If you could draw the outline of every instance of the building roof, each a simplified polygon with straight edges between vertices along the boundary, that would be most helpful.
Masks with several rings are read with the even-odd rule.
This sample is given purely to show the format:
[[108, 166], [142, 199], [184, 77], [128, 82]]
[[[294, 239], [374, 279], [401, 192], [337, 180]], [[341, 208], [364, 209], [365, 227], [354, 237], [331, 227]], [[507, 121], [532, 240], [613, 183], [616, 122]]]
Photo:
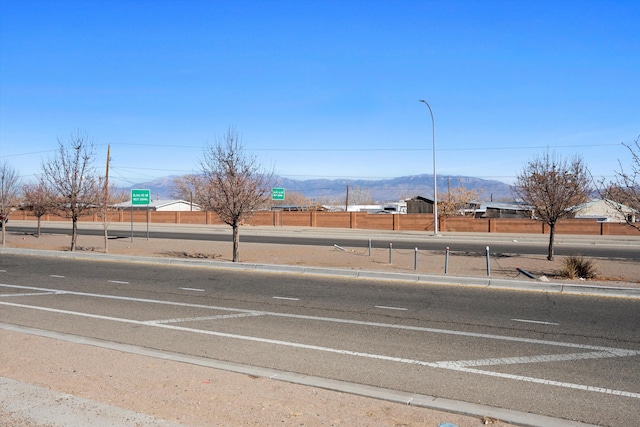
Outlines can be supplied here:
[[573, 211], [581, 211], [590, 209], [604, 203], [608, 206], [620, 211], [628, 213], [635, 213], [636, 211], [632, 208], [620, 203], [614, 201], [609, 199], [603, 198], [605, 199], [593, 199], [581, 204], [577, 205], [572, 208]]
[[173, 207], [188, 207], [193, 210], [196, 211], [202, 210], [200, 206], [196, 204], [193, 204], [187, 201], [178, 199], [157, 199], [152, 201], [147, 205], [132, 205], [131, 199], [130, 200], [116, 204], [115, 207], [120, 208], [125, 208], [144, 209], [148, 208], [154, 210], [165, 210], [169, 211], [174, 210], [186, 210], [184, 209], [170, 209]]

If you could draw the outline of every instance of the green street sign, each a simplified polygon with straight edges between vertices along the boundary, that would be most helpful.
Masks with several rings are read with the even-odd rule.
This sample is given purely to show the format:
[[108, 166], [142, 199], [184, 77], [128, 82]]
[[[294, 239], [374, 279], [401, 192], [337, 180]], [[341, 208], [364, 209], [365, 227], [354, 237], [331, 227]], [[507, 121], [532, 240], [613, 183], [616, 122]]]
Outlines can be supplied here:
[[271, 192], [271, 196], [272, 200], [281, 200], [279, 201], [285, 200], [285, 189], [283, 188], [272, 188]]
[[150, 190], [146, 189], [131, 189], [131, 195], [132, 205], [150, 205]]

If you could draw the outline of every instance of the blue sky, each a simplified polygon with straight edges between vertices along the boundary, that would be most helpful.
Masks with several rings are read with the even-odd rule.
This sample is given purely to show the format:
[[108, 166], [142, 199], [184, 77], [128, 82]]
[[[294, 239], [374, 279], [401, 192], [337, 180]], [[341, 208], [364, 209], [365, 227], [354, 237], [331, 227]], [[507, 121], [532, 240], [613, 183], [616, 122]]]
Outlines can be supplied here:
[[96, 167], [104, 167], [108, 144], [111, 148], [110, 178], [125, 187], [157, 177], [195, 172], [204, 147], [233, 126], [241, 134], [247, 153], [255, 156], [264, 168], [293, 179], [334, 178], [375, 179], [433, 173], [431, 119], [427, 107], [418, 100], [426, 99], [434, 111], [437, 175], [463, 175], [511, 182], [528, 160], [548, 150], [566, 158], [580, 154], [595, 176], [613, 177], [619, 160], [628, 165], [628, 153], [621, 143], [631, 143], [640, 133], [640, 37], [638, 33], [639, 1], [459, 1], [451, 0], [325, 1], [101, 0], [0, 0], [0, 160], [6, 160], [28, 181], [40, 171], [41, 162], [53, 155], [59, 141], [80, 130], [96, 143]]

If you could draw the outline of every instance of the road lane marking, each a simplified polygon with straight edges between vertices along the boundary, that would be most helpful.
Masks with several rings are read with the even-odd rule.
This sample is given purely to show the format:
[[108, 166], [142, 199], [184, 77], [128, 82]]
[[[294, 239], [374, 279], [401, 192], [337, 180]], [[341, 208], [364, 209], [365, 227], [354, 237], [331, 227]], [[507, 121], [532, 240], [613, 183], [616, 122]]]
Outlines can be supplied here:
[[108, 281], [109, 283], [120, 284], [128, 284], [131, 282], [125, 281], [109, 280]]
[[[281, 317], [326, 322], [365, 326], [404, 330], [449, 335], [524, 343], [563, 347], [568, 348], [575, 348], [583, 350], [604, 351], [616, 350], [615, 348], [547, 340], [499, 335], [462, 331], [414, 326], [363, 321], [294, 314], [273, 312], [262, 312], [266, 315], [277, 317]], [[64, 294], [136, 302], [183, 307], [198, 308], [232, 312], [244, 312], [251, 313], [256, 311], [254, 310], [217, 306], [150, 299], [119, 296], [45, 288], [16, 285], [0, 284], [0, 287], [4, 287], [16, 289], [25, 289], [54, 292], [60, 294]]]
[[211, 316], [207, 316], [188, 318], [184, 318], [168, 319], [158, 320], [146, 321], [143, 323], [154, 324], [164, 324], [186, 322], [200, 321], [215, 320], [219, 320], [248, 317], [265, 315], [261, 312], [254, 312], [252, 313], [242, 313], [223, 315]]
[[407, 308], [399, 307], [381, 306], [374, 306], [376, 308], [381, 309], [394, 310], [401, 311], [405, 311], [409, 310]]
[[[144, 321], [106, 316], [51, 308], [4, 302], [0, 301], [0, 305], [4, 305], [83, 317], [117, 322], [155, 327], [219, 337], [284, 346], [294, 348], [373, 359], [377, 360], [402, 363], [455, 371], [526, 382], [594, 392], [640, 399], [640, 393], [591, 386], [557, 381], [519, 375], [475, 369], [453, 364], [444, 364], [437, 362], [430, 362], [404, 358], [355, 351], [286, 341], [206, 330], [183, 327], [175, 325], [159, 323], [148, 323]], [[628, 353], [640, 354], [640, 351], [634, 351], [628, 350]]]
[[65, 278], [65, 276], [61, 275], [51, 275], [48, 277], [55, 278]]
[[542, 321], [531, 320], [521, 319], [511, 319], [512, 321], [526, 323], [532, 323], [536, 324], [549, 325], [557, 326], [560, 324], [558, 323]]
[[26, 293], [6, 294], [0, 294], [0, 298], [5, 297], [16, 297], [31, 296], [35, 296], [52, 295], [57, 294], [54, 292], [34, 292], [30, 293]]
[[568, 361], [610, 358], [617, 357], [626, 357], [639, 355], [640, 351], [617, 349], [610, 351], [559, 354], [501, 358], [496, 358], [472, 360], [450, 361], [435, 362], [443, 368], [449, 368], [483, 366], [493, 366], [500, 365], [521, 364]]
[[469, 368], [452, 366], [445, 369], [474, 374], [476, 374], [500, 378], [546, 385], [556, 386], [564, 388], [595, 392], [603, 394], [614, 395], [633, 398], [640, 399], [640, 393], [637, 393], [605, 388], [565, 382], [523, 376], [499, 372], [494, 372]]
[[201, 292], [205, 292], [205, 289], [194, 288], [182, 287], [178, 289], [183, 290], [192, 291]]
[[[491, 371], [471, 368], [459, 362], [431, 362], [320, 346], [279, 340], [184, 327], [167, 323], [151, 322], [92, 314], [59, 309], [0, 301], [0, 305], [10, 306], [89, 318], [161, 328], [233, 339], [277, 345], [289, 347], [400, 363], [411, 364], [427, 367], [533, 383], [594, 392], [640, 399], [640, 393], [605, 388]], [[87, 293], [34, 287], [0, 284], [0, 287], [46, 291], [62, 294], [151, 303], [166, 305], [224, 310], [243, 314], [258, 313], [262, 315], [370, 326], [445, 334], [467, 337], [482, 338], [525, 343], [592, 350], [596, 352], [582, 353], [581, 357], [574, 355], [569, 357], [588, 359], [611, 357], [626, 357], [640, 355], [640, 351], [606, 347], [533, 339], [429, 328], [388, 324], [340, 319], [298, 315], [221, 307], [156, 300]], [[483, 359], [509, 361], [516, 363], [536, 363], [540, 361], [558, 361], [566, 355], [553, 355], [533, 356], [523, 358]], [[238, 317], [232, 314], [228, 316]], [[480, 366], [477, 362], [475, 366]]]
[[301, 299], [297, 298], [289, 297], [285, 297], [273, 296], [272, 299], [285, 300], [298, 301]]

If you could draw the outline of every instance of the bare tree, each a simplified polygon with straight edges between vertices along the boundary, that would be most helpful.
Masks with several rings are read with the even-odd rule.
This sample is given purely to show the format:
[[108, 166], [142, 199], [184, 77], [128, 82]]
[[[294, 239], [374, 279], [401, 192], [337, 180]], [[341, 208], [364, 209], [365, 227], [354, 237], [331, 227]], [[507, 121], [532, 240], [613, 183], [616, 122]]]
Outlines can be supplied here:
[[247, 220], [268, 200], [272, 178], [272, 173], [265, 173], [258, 165], [255, 157], [247, 156], [244, 151], [244, 147], [236, 130], [230, 127], [224, 135], [217, 138], [216, 145], [209, 145], [204, 151], [200, 164], [203, 174], [191, 176], [189, 183], [197, 201], [203, 208], [215, 212], [223, 222], [232, 227], [233, 241], [233, 262], [239, 262], [239, 228], [242, 223]]
[[[622, 143], [629, 149], [631, 164], [626, 170], [619, 161], [620, 170], [615, 172], [615, 179], [613, 183], [600, 191], [602, 197], [607, 200], [610, 206], [624, 216], [627, 223], [640, 231], [640, 224], [634, 220], [640, 212], [640, 136], [638, 136], [633, 144], [628, 144]], [[630, 214], [630, 210], [635, 214]]]
[[440, 215], [447, 217], [456, 216], [463, 216], [471, 214], [473, 211], [474, 204], [478, 203], [481, 195], [483, 191], [477, 190], [470, 190], [461, 185], [448, 190], [446, 199], [438, 202]]
[[172, 181], [170, 197], [171, 197], [187, 201], [193, 203], [195, 198], [196, 190], [202, 183], [202, 176], [190, 174], [191, 175], [185, 175], [174, 177]]
[[537, 219], [549, 225], [550, 233], [547, 260], [553, 260], [554, 250], [555, 227], [558, 220], [572, 215], [575, 207], [588, 200], [589, 188], [591, 183], [590, 174], [581, 157], [576, 156], [569, 162], [547, 152], [541, 156], [530, 160], [520, 173], [516, 177], [515, 193], [524, 202], [534, 207], [534, 214]]
[[43, 178], [51, 190], [54, 208], [67, 218], [72, 219], [72, 237], [70, 250], [75, 252], [77, 240], [77, 221], [80, 216], [93, 214], [100, 205], [103, 192], [101, 186], [101, 179], [93, 165], [95, 158], [93, 143], [83, 134], [79, 132], [71, 135], [67, 145], [58, 140], [59, 147], [56, 155], [47, 161], [42, 163]]
[[365, 188], [356, 186], [347, 186], [347, 194], [346, 198], [348, 207], [350, 205], [367, 205], [373, 203], [373, 199], [370, 189]]
[[9, 214], [19, 205], [20, 185], [20, 178], [17, 172], [10, 164], [4, 161], [0, 165], [0, 225], [2, 237], [2, 246], [5, 246], [6, 242], [6, 229], [5, 225], [8, 220]]
[[305, 196], [301, 193], [294, 191], [286, 191], [286, 199], [284, 202], [280, 200], [272, 200], [270, 199], [266, 201], [264, 207], [270, 209], [284, 205], [291, 206], [304, 209], [312, 210], [316, 208], [317, 206], [312, 200]]
[[52, 196], [45, 182], [41, 178], [35, 183], [30, 183], [23, 186], [23, 195], [24, 207], [30, 209], [35, 217], [37, 218], [37, 237], [41, 237], [41, 217], [52, 211]]

